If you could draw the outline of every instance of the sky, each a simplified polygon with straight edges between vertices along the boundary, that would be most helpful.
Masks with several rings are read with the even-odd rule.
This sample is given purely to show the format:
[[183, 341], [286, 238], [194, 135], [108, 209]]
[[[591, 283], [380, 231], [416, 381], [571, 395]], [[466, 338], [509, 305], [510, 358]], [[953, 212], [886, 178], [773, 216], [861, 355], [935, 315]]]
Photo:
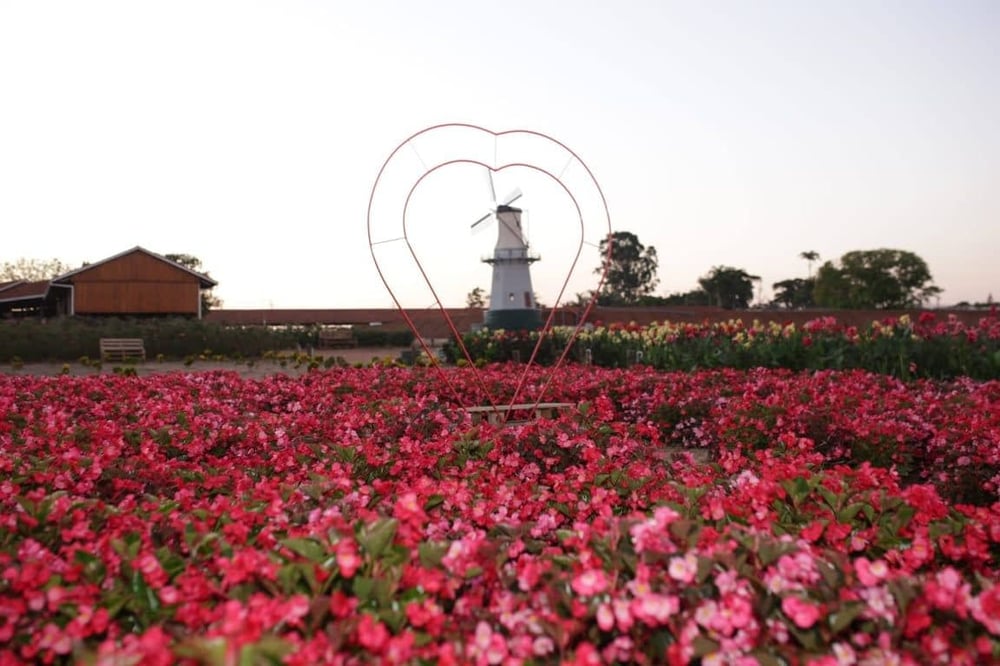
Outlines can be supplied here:
[[[764, 300], [773, 296], [772, 282], [809, 275], [806, 250], [832, 261], [849, 251], [887, 247], [913, 251], [925, 260], [942, 292], [939, 305], [1000, 296], [1000, 2], [984, 1], [693, 2], [433, 1], [32, 1], [0, 0], [0, 261], [57, 258], [74, 267], [139, 245], [157, 253], [187, 253], [200, 258], [226, 308], [391, 308], [393, 300], [379, 276], [369, 237], [369, 198], [383, 162], [411, 135], [441, 123], [468, 123], [494, 131], [527, 130], [552, 137], [580, 157], [564, 160], [546, 147], [476, 134], [423, 135], [395, 155], [375, 195], [371, 218], [378, 264], [403, 307], [462, 306], [470, 289], [490, 286], [489, 256], [497, 231], [470, 232], [491, 203], [487, 166], [524, 162], [494, 174], [497, 196], [520, 187], [530, 246], [541, 258], [531, 270], [539, 301], [554, 304], [579, 251], [564, 297], [596, 287], [599, 238], [608, 229], [630, 231], [658, 251], [658, 295], [690, 290], [715, 265], [735, 266], [762, 278]], [[427, 289], [405, 244], [391, 241], [405, 214], [409, 242], [435, 290]], [[442, 160], [457, 160], [419, 180]]]

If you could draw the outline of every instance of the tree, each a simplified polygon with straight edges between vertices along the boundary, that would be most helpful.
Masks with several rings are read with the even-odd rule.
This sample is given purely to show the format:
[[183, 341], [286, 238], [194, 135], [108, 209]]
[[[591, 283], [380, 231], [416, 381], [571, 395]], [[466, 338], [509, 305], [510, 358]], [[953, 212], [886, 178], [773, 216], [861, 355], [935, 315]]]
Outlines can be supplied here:
[[466, 305], [469, 308], [483, 308], [486, 304], [486, 293], [481, 287], [476, 287], [467, 294]]
[[[179, 264], [193, 271], [201, 272], [202, 263], [200, 259], [192, 255], [180, 253], [178, 254], [165, 254], [164, 258]], [[222, 301], [218, 297], [214, 296], [211, 289], [201, 290], [201, 309], [203, 314], [214, 308], [218, 308], [222, 305]], [[203, 274], [208, 275], [205, 271]]]
[[809, 250], [811, 251], [804, 251], [799, 254], [800, 257], [808, 262], [808, 276], [811, 280], [812, 276], [812, 266], [813, 262], [819, 260], [820, 256], [818, 252]]
[[817, 270], [814, 298], [817, 305], [824, 307], [862, 309], [899, 309], [920, 306], [929, 299], [941, 293], [941, 289], [933, 285], [931, 273], [925, 261], [917, 255], [907, 250], [883, 249], [849, 252], [840, 257], [839, 267], [828, 260]]
[[814, 279], [793, 278], [774, 283], [772, 287], [775, 291], [773, 302], [777, 306], [791, 309], [809, 307], [814, 305], [813, 297]]
[[760, 280], [759, 276], [748, 274], [745, 270], [726, 266], [715, 266], [709, 273], [698, 280], [700, 286], [708, 294], [713, 305], [729, 309], [744, 309], [748, 307], [754, 296], [754, 281]]
[[58, 259], [43, 260], [22, 258], [12, 262], [4, 262], [0, 268], [0, 282], [5, 282], [18, 280], [31, 281], [38, 281], [49, 280], [72, 269]]
[[[631, 305], [639, 303], [642, 297], [651, 293], [659, 282], [656, 274], [658, 267], [658, 260], [655, 247], [643, 245], [635, 234], [625, 231], [619, 231], [611, 234], [600, 242], [601, 267], [595, 269], [595, 273], [602, 274], [607, 267], [607, 274], [599, 295], [600, 303], [610, 305]], [[611, 243], [611, 253], [609, 259], [607, 246]]]
[[704, 289], [698, 288], [684, 293], [676, 292], [669, 295], [663, 299], [662, 305], [685, 306], [707, 306], [712, 304], [712, 298]]

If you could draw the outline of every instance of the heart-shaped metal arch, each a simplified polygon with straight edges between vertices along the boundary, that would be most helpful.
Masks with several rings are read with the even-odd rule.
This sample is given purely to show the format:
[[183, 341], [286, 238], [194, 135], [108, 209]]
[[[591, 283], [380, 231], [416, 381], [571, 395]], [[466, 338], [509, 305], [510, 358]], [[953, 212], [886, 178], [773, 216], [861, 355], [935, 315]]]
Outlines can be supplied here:
[[[474, 159], [451, 159], [429, 167], [416, 179], [406, 196], [402, 214], [402, 236], [396, 239], [403, 241], [434, 298], [440, 312], [459, 348], [475, 374], [476, 380], [493, 408], [498, 408], [498, 402], [486, 386], [478, 372], [461, 335], [440, 299], [410, 242], [407, 233], [407, 213], [411, 198], [425, 178], [439, 169], [455, 164], [469, 164], [478, 165], [495, 172], [514, 167], [522, 167], [544, 174], [559, 185], [572, 201], [580, 223], [580, 239], [571, 265], [552, 309], [540, 332], [532, 353], [519, 379], [507, 409], [503, 411], [505, 421], [510, 415], [512, 406], [516, 403], [536, 357], [545, 339], [551, 331], [558, 306], [581, 254], [584, 242], [584, 223], [579, 204], [575, 196], [559, 177], [545, 169], [529, 163], [513, 162], [501, 165], [489, 164]], [[558, 146], [572, 156], [584, 169], [600, 197], [607, 226], [607, 259], [611, 257], [611, 224], [606, 200], [598, 182], [585, 162], [566, 145], [543, 133], [523, 129], [494, 132], [480, 126], [464, 123], [446, 123], [429, 127], [415, 133], [403, 141], [392, 151], [383, 164], [371, 189], [367, 214], [367, 224], [370, 250], [378, 273], [391, 298], [426, 355], [432, 360], [434, 366], [459, 403], [466, 407], [460, 395], [435, 359], [405, 307], [400, 302], [379, 265], [372, 236], [372, 210], [380, 181], [387, 168], [399, 151], [420, 136], [439, 130], [453, 128], [464, 128], [484, 133], [498, 139], [503, 136], [522, 135], [540, 138]], [[537, 407], [584, 325], [596, 299], [591, 298], [557, 361], [553, 366], [533, 406]], [[609, 262], [605, 261], [603, 270], [594, 293], [599, 292], [606, 278]]]

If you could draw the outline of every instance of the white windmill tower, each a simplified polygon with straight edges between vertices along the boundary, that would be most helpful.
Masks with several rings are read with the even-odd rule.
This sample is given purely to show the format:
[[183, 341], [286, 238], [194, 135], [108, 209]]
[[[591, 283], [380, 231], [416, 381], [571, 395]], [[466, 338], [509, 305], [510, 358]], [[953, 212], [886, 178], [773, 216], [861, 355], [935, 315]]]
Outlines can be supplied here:
[[486, 314], [485, 325], [490, 328], [510, 330], [535, 329], [541, 327], [541, 314], [536, 305], [530, 274], [530, 264], [539, 260], [539, 256], [531, 254], [521, 226], [522, 210], [510, 205], [523, 195], [518, 189], [506, 197], [502, 203], [497, 206], [492, 172], [488, 172], [493, 205], [488, 213], [471, 225], [474, 229], [484, 222], [495, 219], [498, 227], [498, 238], [492, 257], [484, 258], [484, 262], [492, 265], [492, 285], [489, 308]]

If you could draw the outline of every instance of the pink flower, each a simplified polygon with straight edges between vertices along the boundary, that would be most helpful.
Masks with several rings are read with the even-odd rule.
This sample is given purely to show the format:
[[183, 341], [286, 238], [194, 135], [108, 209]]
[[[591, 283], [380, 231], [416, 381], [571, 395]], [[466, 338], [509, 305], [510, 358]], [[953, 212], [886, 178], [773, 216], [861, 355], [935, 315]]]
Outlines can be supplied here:
[[680, 514], [669, 506], [660, 506], [655, 509], [653, 513], [654, 520], [661, 529], [667, 527], [681, 517]]
[[669, 574], [673, 579], [686, 584], [690, 584], [694, 581], [698, 568], [698, 561], [697, 557], [693, 552], [689, 552], [683, 557], [672, 557], [668, 569]]
[[147, 553], [140, 556], [134, 563], [137, 569], [141, 572], [146, 583], [151, 587], [155, 589], [163, 586], [168, 578], [154, 554]]
[[597, 607], [596, 617], [599, 628], [603, 631], [608, 632], [614, 628], [615, 622], [615, 618], [614, 613], [610, 604], [604, 603]]
[[161, 602], [166, 605], [173, 605], [178, 603], [180, 599], [180, 595], [176, 587], [167, 585], [161, 588], [158, 592]]
[[358, 554], [357, 548], [353, 540], [348, 539], [344, 539], [337, 543], [336, 550], [336, 558], [338, 567], [342, 576], [346, 578], [350, 578], [354, 576], [362, 561]]
[[782, 601], [782, 612], [793, 621], [795, 625], [802, 629], [807, 629], [811, 627], [816, 623], [820, 616], [820, 611], [818, 607], [804, 600], [797, 596], [787, 596]]
[[590, 569], [575, 576], [572, 581], [571, 586], [576, 594], [582, 596], [591, 596], [603, 593], [608, 589], [609, 582], [606, 574], [603, 570], [597, 569]]
[[614, 599], [611, 604], [612, 609], [617, 627], [622, 632], [628, 632], [634, 624], [635, 618], [632, 613], [630, 602], [624, 599]]
[[637, 619], [649, 626], [663, 625], [675, 614], [679, 611], [679, 600], [677, 596], [654, 593], [647, 593], [632, 601], [630, 608], [632, 615]]
[[72, 649], [72, 641], [70, 636], [63, 632], [59, 627], [52, 623], [48, 623], [43, 628], [41, 635], [38, 640], [38, 646], [44, 650], [50, 650], [57, 654], [64, 655], [69, 653]]
[[539, 636], [534, 639], [532, 643], [532, 652], [534, 656], [543, 657], [553, 653], [555, 649], [554, 641], [548, 636]]
[[859, 557], [854, 560], [854, 568], [860, 582], [864, 585], [870, 587], [880, 584], [888, 576], [888, 567], [885, 561], [881, 559], [870, 561], [864, 557]]
[[413, 524], [419, 525], [427, 520], [427, 516], [419, 502], [417, 494], [412, 491], [400, 495], [395, 504], [393, 513], [394, 517], [403, 522], [409, 522]]
[[476, 627], [473, 642], [469, 649], [472, 655], [477, 657], [477, 664], [500, 664], [508, 654], [507, 646], [502, 634], [493, 631], [489, 624], [481, 620]]

